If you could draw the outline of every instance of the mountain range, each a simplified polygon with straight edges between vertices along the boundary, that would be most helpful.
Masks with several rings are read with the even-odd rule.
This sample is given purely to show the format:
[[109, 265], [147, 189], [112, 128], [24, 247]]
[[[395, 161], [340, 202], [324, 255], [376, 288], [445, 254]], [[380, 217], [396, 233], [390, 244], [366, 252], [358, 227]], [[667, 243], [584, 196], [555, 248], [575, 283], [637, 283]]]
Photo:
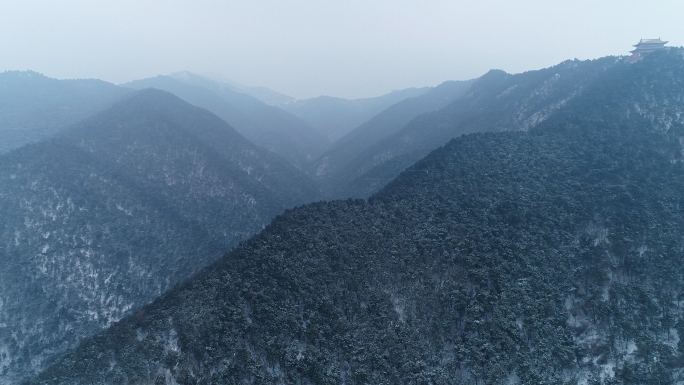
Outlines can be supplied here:
[[277, 107], [269, 105], [253, 97], [235, 90], [229, 85], [187, 72], [166, 76], [159, 76], [127, 83], [122, 86], [135, 89], [155, 88], [169, 92], [192, 104], [209, 110], [224, 120], [250, 141], [259, 146], [281, 156], [297, 167], [302, 168], [322, 153], [329, 145], [327, 138], [321, 133], [302, 120]]
[[271, 218], [288, 208], [315, 200], [320, 195], [315, 184], [300, 171], [276, 155], [251, 143], [218, 117], [163, 91], [147, 89], [131, 93], [112, 106], [64, 130], [51, 139], [25, 146], [0, 156], [0, 259], [0, 383], [13, 384], [40, 371], [84, 338], [97, 332], [144, 305], [212, 262], [270, 222]]
[[[295, 98], [262, 86], [249, 86], [241, 84], [220, 74], [214, 73], [206, 73], [208, 74], [203, 74], [203, 76], [231, 87], [237, 91], [251, 96], [258, 99], [267, 104], [274, 106], [281, 106], [285, 104], [296, 100]], [[171, 74], [172, 77], [181, 76], [182, 73]]]
[[329, 96], [320, 96], [315, 98], [291, 101], [280, 106], [285, 110], [299, 117], [326, 135], [330, 141], [334, 142], [387, 108], [405, 99], [419, 96], [431, 90], [430, 86], [420, 88], [409, 88], [395, 91], [376, 97], [356, 99], [347, 99]]
[[[607, 57], [602, 59], [583, 61], [567, 61], [549, 68], [512, 75], [499, 70], [493, 70], [474, 81], [464, 96], [455, 100], [442, 109], [417, 116], [401, 128], [394, 127], [395, 132], [367, 146], [352, 144], [347, 147], [343, 141], [320, 158], [315, 169], [310, 173], [329, 181], [324, 183], [329, 191], [333, 191], [333, 197], [367, 197], [382, 188], [406, 168], [432, 151], [445, 144], [451, 139], [460, 135], [475, 132], [528, 130], [558, 113], [563, 113], [568, 102], [581, 95], [588, 86], [611, 66], [621, 63], [621, 58]], [[334, 155], [335, 150], [344, 154], [353, 153], [354, 157]], [[352, 152], [355, 147], [363, 151]], [[363, 131], [371, 131], [366, 126]]]
[[0, 155], [16, 148], [48, 138], [65, 128], [89, 116], [110, 106], [130, 91], [100, 80], [91, 79], [61, 80], [53, 79], [32, 71], [7, 71], [0, 74]]
[[351, 168], [356, 167], [355, 163], [359, 158], [366, 156], [372, 146], [389, 138], [398, 132], [412, 120], [422, 114], [440, 110], [466, 94], [472, 85], [473, 81], [450, 81], [441, 84], [422, 95], [405, 99], [394, 104], [379, 113], [338, 140], [308, 168], [309, 174], [316, 179], [320, 181], [325, 190], [325, 196], [341, 198], [354, 195], [354, 191], [349, 191], [348, 185], [351, 181], [347, 175], [355, 175]]
[[[376, 184], [393, 173], [401, 174], [369, 199], [318, 202], [286, 211], [258, 234], [198, 274], [77, 347], [29, 384], [310, 383], [522, 384], [535, 383], [672, 384], [684, 382], [684, 311], [682, 306], [684, 275], [683, 210], [684, 168], [684, 49], [667, 49], [630, 64], [615, 56], [587, 62], [568, 61], [550, 69], [514, 75], [494, 70], [473, 83], [467, 94], [440, 111], [419, 116], [377, 148], [394, 142], [386, 161], [360, 170], [359, 184], [375, 175]], [[403, 163], [433, 149], [431, 153], [406, 169]]]
[[[298, 118], [243, 93], [244, 89], [190, 73], [180, 73], [132, 82], [121, 87], [97, 80], [55, 80], [31, 71], [0, 74], [1, 97], [0, 120], [4, 156], [0, 156], [0, 214], [4, 219], [2, 258], [7, 262], [0, 272], [0, 383], [15, 383], [42, 370], [85, 337], [101, 330], [174, 286], [258, 230], [283, 209], [314, 200], [321, 196], [313, 180], [284, 162], [303, 168], [328, 145], [315, 130]], [[190, 103], [216, 113], [217, 117], [186, 104], [166, 93], [152, 90], [147, 86], [166, 90]], [[257, 146], [253, 145], [218, 117], [237, 123]]]

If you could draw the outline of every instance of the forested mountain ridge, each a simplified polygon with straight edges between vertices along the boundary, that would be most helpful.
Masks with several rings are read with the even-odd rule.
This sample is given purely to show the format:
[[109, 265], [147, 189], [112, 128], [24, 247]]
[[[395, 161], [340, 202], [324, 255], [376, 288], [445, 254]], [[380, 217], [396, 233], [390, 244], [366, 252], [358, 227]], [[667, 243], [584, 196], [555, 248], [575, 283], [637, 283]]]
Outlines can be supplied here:
[[337, 141], [313, 164], [308, 168], [309, 174], [321, 181], [321, 185], [327, 188], [326, 196], [340, 196], [338, 189], [342, 185], [342, 192], [350, 180], [345, 179], [348, 164], [352, 162], [372, 146], [398, 132], [412, 120], [420, 114], [442, 109], [467, 93], [474, 80], [467, 81], [451, 81], [445, 82], [419, 96], [408, 98], [390, 106]]
[[83, 338], [104, 328], [148, 302], [222, 255], [240, 241], [257, 232], [277, 214], [289, 207], [315, 200], [319, 191], [306, 176], [280, 158], [250, 143], [219, 118], [203, 109], [192, 106], [165, 92], [150, 89], [141, 91], [67, 130], [53, 139], [14, 150], [0, 157], [0, 259], [4, 262], [0, 266], [0, 384], [15, 384], [39, 371]]
[[277, 217], [265, 230], [183, 285], [89, 340], [31, 383], [47, 384], [264, 383], [519, 384], [678, 384], [684, 379], [684, 309], [682, 302], [684, 279], [684, 197], [684, 95], [684, 49], [670, 49], [629, 65], [620, 63], [594, 80], [594, 86], [567, 103], [568, 108], [525, 131], [465, 135], [453, 140], [412, 166], [370, 200], [351, 200], [305, 205]]
[[376, 97], [353, 99], [347, 99], [329, 96], [321, 96], [313, 98], [293, 101], [282, 105], [283, 109], [301, 118], [327, 135], [331, 142], [334, 142], [387, 108], [405, 99], [419, 96], [429, 91], [431, 87], [411, 88], [393, 91], [387, 94]]
[[32, 71], [7, 71], [0, 74], [0, 154], [22, 146], [48, 138], [63, 129], [109, 106], [131, 91], [106, 82], [93, 79], [61, 80], [53, 79]]
[[194, 105], [207, 109], [223, 119], [240, 133], [255, 144], [280, 156], [299, 168], [304, 168], [311, 161], [320, 155], [329, 145], [327, 138], [321, 133], [299, 118], [277, 107], [268, 105], [253, 97], [235, 90], [231, 86], [194, 74], [185, 72], [167, 76], [161, 76], [133, 81], [122, 85], [133, 89], [156, 88], [169, 92]]
[[493, 70], [476, 80], [467, 94], [441, 110], [418, 116], [395, 134], [371, 146], [346, 164], [336, 175], [334, 191], [340, 196], [366, 197], [377, 191], [399, 174], [403, 170], [430, 152], [457, 136], [474, 132], [524, 130], [530, 129], [551, 116], [564, 110], [568, 102], [582, 95], [598, 77], [618, 63], [623, 64], [621, 58], [607, 57], [602, 59], [583, 61], [567, 61], [549, 68], [512, 75], [499, 70]]

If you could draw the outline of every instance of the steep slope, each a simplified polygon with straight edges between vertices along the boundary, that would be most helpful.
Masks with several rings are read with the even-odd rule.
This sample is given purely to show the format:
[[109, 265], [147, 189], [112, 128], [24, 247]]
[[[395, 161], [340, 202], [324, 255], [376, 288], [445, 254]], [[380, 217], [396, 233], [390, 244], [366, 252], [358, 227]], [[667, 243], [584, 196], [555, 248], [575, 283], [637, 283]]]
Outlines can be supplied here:
[[622, 61], [614, 56], [591, 61], [567, 61], [550, 68], [513, 75], [497, 70], [491, 71], [477, 80], [472, 86], [467, 96], [436, 112], [420, 115], [395, 134], [369, 147], [362, 153], [346, 163], [345, 167], [336, 172], [331, 190], [335, 191], [338, 197], [366, 197], [377, 191], [398, 175], [403, 170], [430, 152], [457, 136], [474, 132], [528, 130], [553, 115], [565, 111], [568, 102], [581, 95], [590, 84], [607, 69]]
[[352, 130], [370, 119], [388, 107], [405, 99], [419, 96], [429, 91], [431, 87], [411, 88], [395, 91], [378, 97], [357, 99], [346, 99], [328, 96], [324, 96], [291, 102], [282, 106], [285, 110], [301, 118], [325, 134], [333, 142], [344, 136]]
[[0, 74], [0, 154], [30, 143], [36, 142], [49, 137], [63, 129], [89, 116], [110, 106], [130, 91], [99, 80], [56, 80], [32, 71], [7, 71]]
[[316, 199], [317, 191], [304, 175], [281, 159], [251, 144], [219, 118], [162, 91], [144, 90], [64, 132], [57, 138], [18, 149], [0, 157], [0, 258], [3, 262], [0, 268], [0, 383], [11, 384], [42, 369], [84, 337], [108, 326], [213, 261], [239, 242], [260, 230], [275, 215], [287, 208]]
[[41, 384], [270, 383], [310, 383], [555, 384], [559, 383], [672, 384], [684, 381], [684, 308], [681, 304], [684, 281], [684, 250], [681, 230], [684, 226], [684, 119], [684, 50], [671, 50], [631, 65], [616, 65], [596, 78], [582, 96], [569, 101], [567, 114], [554, 116], [527, 131], [462, 135], [414, 165], [369, 201], [353, 200], [305, 205], [276, 218], [264, 231], [191, 280], [87, 342], [32, 382]]
[[173, 77], [162, 76], [134, 81], [123, 85], [134, 89], [155, 88], [170, 92], [194, 105], [207, 109], [223, 119], [249, 140], [261, 147], [280, 155], [298, 168], [302, 168], [322, 153], [329, 144], [327, 140], [322, 134], [300, 119], [276, 107], [268, 105], [248, 95], [235, 91], [231, 87], [191, 73], [180, 73]]
[[334, 191], [339, 181], [344, 180], [340, 174], [345, 172], [349, 162], [353, 161], [376, 143], [391, 136], [399, 131], [413, 119], [421, 114], [442, 109], [467, 93], [474, 81], [451, 81], [443, 83], [422, 95], [405, 99], [389, 107], [349, 133], [332, 145], [309, 169], [311, 174], [322, 180], [322, 185], [332, 187], [327, 194], [334, 196]]

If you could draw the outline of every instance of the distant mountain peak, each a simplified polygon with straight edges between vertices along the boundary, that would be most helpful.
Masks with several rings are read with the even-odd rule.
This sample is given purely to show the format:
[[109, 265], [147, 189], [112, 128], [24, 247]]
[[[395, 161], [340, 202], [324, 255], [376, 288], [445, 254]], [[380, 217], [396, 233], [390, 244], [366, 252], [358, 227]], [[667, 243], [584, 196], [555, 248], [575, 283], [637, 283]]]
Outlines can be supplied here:
[[0, 72], [0, 76], [4, 75], [5, 76], [11, 76], [26, 77], [30, 78], [35, 76], [40, 77], [47, 78], [46, 76], [41, 73], [36, 72], [31, 70], [9, 70], [1, 73]]
[[264, 102], [227, 84], [215, 81], [204, 76], [185, 71], [165, 76], [137, 80], [123, 85], [138, 90], [150, 87], [165, 90], [198, 107], [205, 108], [224, 120], [249, 140], [261, 147], [279, 155], [301, 169], [309, 160], [321, 154], [328, 145], [327, 139], [301, 119], [277, 107]]
[[135, 92], [125, 99], [126, 101], [140, 105], [148, 104], [155, 105], [160, 105], [166, 103], [174, 103], [188, 105], [188, 103], [182, 100], [182, 99], [170, 92], [152, 87], [148, 87]]
[[186, 71], [182, 71], [171, 73], [167, 75], [166, 76], [180, 80], [188, 81], [189, 80], [193, 78], [201, 78], [209, 80], [212, 80], [205, 76], [198, 74], [185, 70]]
[[193, 74], [191, 72], [187, 71], [182, 71], [180, 72], [172, 73], [168, 75], [169, 77], [178, 79], [183, 80], [189, 80]]
[[30, 71], [7, 71], [0, 73], [0, 154], [50, 137], [69, 126], [110, 106], [131, 91], [101, 80], [87, 79], [77, 79], [61, 80], [48, 77], [39, 72]]

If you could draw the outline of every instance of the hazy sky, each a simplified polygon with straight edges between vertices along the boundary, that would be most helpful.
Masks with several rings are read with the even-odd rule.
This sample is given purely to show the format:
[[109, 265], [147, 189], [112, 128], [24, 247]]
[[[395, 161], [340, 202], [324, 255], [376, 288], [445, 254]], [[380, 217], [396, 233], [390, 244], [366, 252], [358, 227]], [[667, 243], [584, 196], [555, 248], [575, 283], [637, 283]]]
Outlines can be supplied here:
[[493, 68], [516, 72], [547, 67], [567, 59], [585, 59], [626, 54], [640, 38], [660, 37], [676, 46], [684, 45], [684, 1], [580, 0], [467, 0], [340, 0], [336, 1], [318, 0], [165, 0], [0, 0], [0, 71], [31, 69], [55, 78], [97, 78], [116, 83], [184, 70], [200, 73], [216, 72], [247, 85], [263, 85], [302, 99], [323, 94], [345, 97], [375, 96], [396, 89], [437, 84], [443, 81], [474, 78]]

